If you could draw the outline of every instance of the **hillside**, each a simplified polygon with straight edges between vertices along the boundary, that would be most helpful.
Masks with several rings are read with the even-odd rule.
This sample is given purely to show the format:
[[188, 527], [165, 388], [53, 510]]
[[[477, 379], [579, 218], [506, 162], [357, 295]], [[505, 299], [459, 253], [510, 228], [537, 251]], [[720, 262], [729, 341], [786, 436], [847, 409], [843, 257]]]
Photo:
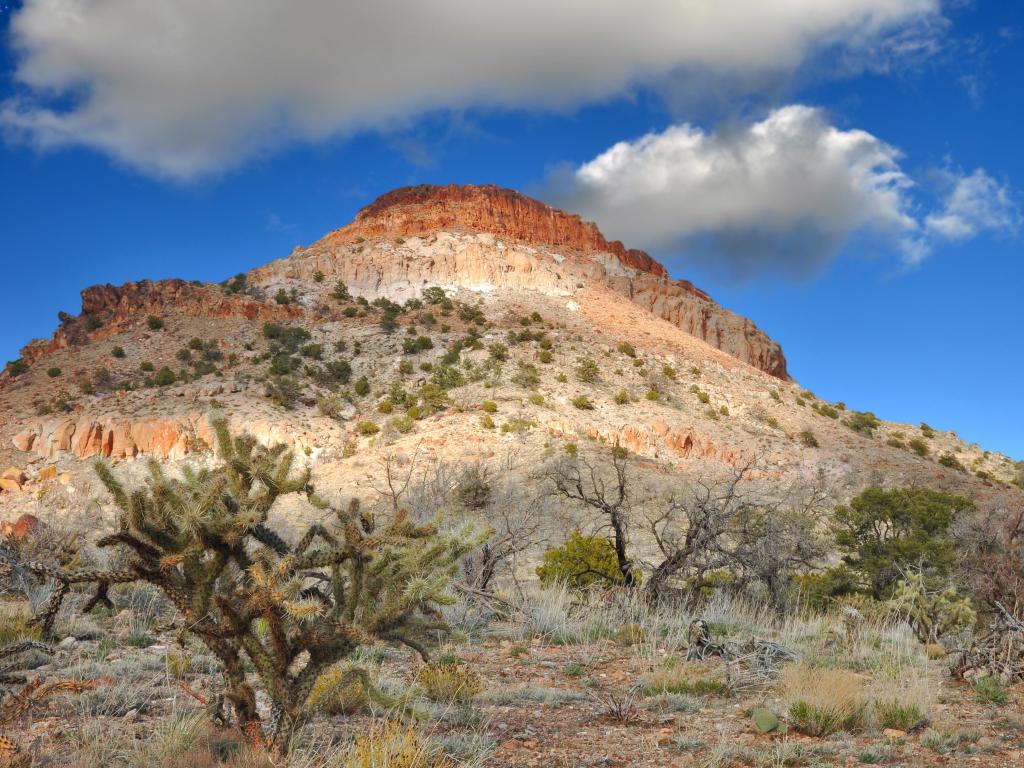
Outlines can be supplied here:
[[[1018, 764], [1024, 751], [1019, 705], [1024, 662], [1014, 630], [997, 635], [999, 653], [972, 652], [951, 680], [963, 633], [991, 618], [990, 594], [1020, 581], [1014, 541], [984, 550], [984, 531], [1002, 531], [1024, 498], [1012, 459], [927, 426], [886, 422], [821, 400], [790, 377], [779, 343], [643, 253], [605, 239], [594, 224], [496, 187], [414, 187], [393, 191], [363, 209], [352, 223], [281, 259], [215, 285], [173, 280], [86, 288], [80, 315], [64, 315], [51, 339], [31, 341], [0, 378], [0, 515], [9, 526], [0, 547], [0, 629], [9, 638], [44, 637], [27, 615], [55, 598], [53, 648], [32, 646], [35, 679], [70, 679], [72, 694], [15, 718], [0, 739], [0, 758], [24, 744], [48, 766], [356, 768], [361, 748], [382, 768], [764, 766]], [[907, 553], [931, 544], [949, 557], [934, 568], [941, 613], [959, 605], [957, 620], [925, 638], [890, 597], [844, 581], [834, 533], [838, 507], [868, 488], [911, 488], [936, 507], [962, 502], [927, 489], [969, 496], [988, 527], [910, 528]], [[348, 614], [318, 586], [329, 581], [354, 592], [401, 572], [392, 601], [449, 589], [445, 605], [422, 607], [432, 638], [452, 629], [433, 665], [395, 641], [405, 616], [366, 629], [367, 615], [392, 603], [375, 599]], [[254, 739], [277, 722], [267, 675], [302, 675], [321, 664], [312, 698], [292, 701], [297, 751], [272, 763]], [[590, 591], [539, 578], [552, 553], [573, 539], [606, 545], [607, 588]], [[263, 445], [287, 444], [283, 475], [253, 472], [243, 450], [219, 462], [209, 415], [220, 413]], [[434, 536], [467, 536], [490, 534], [438, 578]], [[379, 549], [357, 568], [324, 570], [355, 552], [332, 536]], [[615, 514], [628, 541], [630, 584], [611, 553]], [[227, 689], [239, 732], [206, 724]], [[342, 656], [318, 658], [302, 644], [351, 639]], [[186, 587], [208, 567], [223, 575], [191, 594]], [[402, 572], [402, 536], [423, 559]], [[317, 540], [331, 545], [299, 560], [292, 550]], [[235, 637], [245, 636], [245, 656], [268, 666], [243, 669]], [[109, 556], [98, 536], [117, 530], [106, 539], [134, 550]], [[97, 477], [95, 458], [107, 459], [119, 481]], [[389, 733], [406, 761], [382, 759]], [[370, 693], [352, 682], [358, 672], [383, 691]], [[110, 585], [89, 569], [117, 565]], [[1006, 680], [976, 661], [999, 658]], [[955, 602], [970, 588], [978, 614]], [[186, 498], [177, 484], [180, 475], [199, 486]], [[254, 607], [244, 622], [232, 612], [248, 599]], [[59, 590], [61, 568], [82, 568]], [[325, 499], [342, 525], [328, 529]], [[666, 563], [679, 568], [653, 590]], [[371, 581], [358, 568], [381, 564]]]
[[[649, 255], [605, 240], [595, 226], [513, 192], [492, 187], [412, 187], [389, 193], [359, 212], [354, 222], [285, 258], [215, 286], [173, 280], [86, 288], [79, 316], [64, 316], [52, 339], [32, 341], [0, 380], [0, 463], [25, 471], [25, 488], [0, 494], [0, 505], [12, 511], [27, 507], [43, 488], [67, 492], [46, 478], [78, 476], [88, 457], [177, 459], [206, 445], [205, 414], [213, 404], [227, 408], [268, 441], [289, 436], [313, 457], [317, 472], [345, 487], [377, 456], [418, 446], [424, 454], [452, 461], [494, 456], [514, 445], [537, 457], [568, 442], [617, 440], [664, 472], [696, 473], [704, 462], [733, 464], [755, 454], [781, 477], [803, 477], [822, 469], [853, 489], [882, 477], [887, 483], [913, 482], [968, 490], [997, 504], [1015, 470], [1009, 458], [919, 426], [868, 421], [852, 430], [850, 414], [819, 400], [788, 377], [782, 349], [750, 321], [731, 313], [686, 281], [673, 281]], [[478, 340], [458, 354], [459, 386], [446, 388], [444, 402], [424, 409], [408, 423], [380, 410], [393, 387], [411, 394], [435, 377], [447, 354], [468, 333]], [[302, 339], [285, 344], [267, 336], [265, 323], [302, 329]], [[495, 429], [482, 429], [480, 406], [486, 399], [496, 402]], [[584, 357], [597, 362], [598, 374], [583, 382], [574, 372]], [[444, 304], [422, 303], [422, 292], [433, 285], [445, 291]], [[371, 420], [383, 431], [361, 435], [356, 425]], [[582, 410], [571, 403], [577, 397], [588, 397], [593, 407]], [[361, 394], [353, 386], [364, 377], [370, 391]], [[340, 280], [349, 297], [333, 297]], [[507, 348], [496, 361], [493, 345]]]

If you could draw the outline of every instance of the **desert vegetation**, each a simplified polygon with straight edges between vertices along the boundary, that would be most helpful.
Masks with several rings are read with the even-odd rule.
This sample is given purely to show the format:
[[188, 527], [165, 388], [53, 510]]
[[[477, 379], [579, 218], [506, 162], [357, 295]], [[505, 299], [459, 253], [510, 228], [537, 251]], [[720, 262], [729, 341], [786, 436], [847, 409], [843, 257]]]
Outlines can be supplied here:
[[[9, 536], [2, 548], [3, 598], [0, 622], [2, 753], [11, 764], [145, 766], [433, 766], [576, 765], [581, 753], [641, 765], [728, 765], [943, 764], [951, 759], [1004, 766], [1021, 754], [1018, 701], [1024, 672], [1022, 516], [987, 510], [960, 496], [915, 487], [867, 488], [845, 500], [824, 474], [786, 487], [767, 478], [756, 458], [707, 476], [653, 483], [622, 445], [570, 444], [531, 467], [525, 484], [514, 455], [461, 466], [387, 459], [366, 498], [327, 500], [314, 488], [307, 463], [281, 445], [266, 447], [214, 416], [217, 454], [173, 471], [152, 463], [145, 478], [99, 463], [95, 469], [117, 514], [101, 533], [47, 525]], [[384, 400], [396, 408], [424, 400], [395, 387]], [[501, 427], [512, 433], [533, 428], [522, 416], [509, 415]], [[478, 406], [483, 418], [503, 414], [504, 406], [490, 399]], [[373, 438], [382, 428], [367, 420], [358, 431]]]

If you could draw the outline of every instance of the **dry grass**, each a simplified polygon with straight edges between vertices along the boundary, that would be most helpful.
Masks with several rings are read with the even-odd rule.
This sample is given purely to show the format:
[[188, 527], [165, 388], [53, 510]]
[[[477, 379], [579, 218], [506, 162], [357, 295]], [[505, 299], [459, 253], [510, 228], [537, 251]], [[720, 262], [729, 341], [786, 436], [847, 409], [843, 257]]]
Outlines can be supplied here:
[[812, 736], [822, 736], [841, 731], [854, 732], [863, 728], [867, 703], [864, 697], [864, 680], [859, 676], [843, 670], [816, 668], [798, 663], [786, 666], [780, 676], [780, 686], [788, 708], [791, 725], [797, 730]]
[[675, 694], [700, 695], [715, 694], [719, 695], [727, 693], [727, 687], [724, 677], [724, 667], [718, 660], [702, 662], [685, 662], [676, 657], [669, 657], [660, 665], [643, 677], [645, 695], [652, 696], [663, 694]]

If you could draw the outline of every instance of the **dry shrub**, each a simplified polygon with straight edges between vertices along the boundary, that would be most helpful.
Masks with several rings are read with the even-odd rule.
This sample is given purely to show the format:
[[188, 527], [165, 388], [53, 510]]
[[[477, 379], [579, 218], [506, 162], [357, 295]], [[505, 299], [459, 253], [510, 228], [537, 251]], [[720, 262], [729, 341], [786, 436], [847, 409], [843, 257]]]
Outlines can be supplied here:
[[795, 664], [784, 667], [780, 679], [783, 696], [789, 706], [789, 716], [791, 724], [795, 729], [812, 736], [821, 736], [840, 731], [855, 732], [863, 727], [866, 704], [863, 694], [863, 681], [859, 676], [843, 670], [819, 668], [813, 668], [803, 664]]
[[429, 663], [421, 667], [416, 677], [416, 681], [429, 699], [438, 702], [466, 702], [481, 691], [483, 687], [479, 676], [467, 666], [458, 662], [452, 663]]
[[426, 741], [420, 737], [414, 729], [397, 721], [379, 721], [372, 724], [368, 731], [357, 737], [342, 768], [453, 768], [454, 764], [448, 757], [437, 756]]
[[645, 696], [668, 694], [704, 695], [711, 694], [719, 695], [727, 693], [727, 686], [723, 676], [721, 663], [716, 661], [702, 662], [686, 662], [674, 657], [670, 657], [658, 667], [644, 676], [643, 680]]
[[328, 715], [352, 715], [366, 710], [370, 704], [368, 692], [362, 679], [345, 666], [336, 666], [329, 669], [318, 678], [306, 703], [307, 710], [321, 712]]
[[41, 640], [41, 633], [39, 627], [29, 623], [31, 618], [27, 611], [19, 611], [0, 615], [0, 647], [24, 640]]

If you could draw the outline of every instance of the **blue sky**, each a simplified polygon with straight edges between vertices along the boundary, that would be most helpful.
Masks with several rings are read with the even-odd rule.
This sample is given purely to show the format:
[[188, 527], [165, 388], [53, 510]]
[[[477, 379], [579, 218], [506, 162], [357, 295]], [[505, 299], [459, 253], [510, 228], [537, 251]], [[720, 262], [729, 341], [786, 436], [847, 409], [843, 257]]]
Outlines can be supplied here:
[[82, 286], [164, 276], [217, 281], [275, 258], [348, 222], [358, 208], [395, 186], [414, 183], [493, 183], [513, 187], [594, 218], [608, 234], [648, 249], [678, 277], [690, 278], [726, 306], [751, 318], [782, 344], [796, 379], [819, 395], [890, 418], [957, 430], [964, 438], [1024, 459], [1024, 421], [1017, 401], [1024, 372], [1019, 341], [1024, 315], [1021, 225], [1024, 11], [1011, 1], [837, 0], [821, 18], [791, 2], [731, 0], [693, 21], [700, 2], [565, 0], [565, 19], [534, 0], [491, 20], [485, 5], [439, 0], [429, 21], [390, 22], [405, 0], [381, 0], [381, 20], [367, 6], [313, 1], [283, 18], [274, 0], [165, 2], [157, 18], [151, 5], [118, 0], [39, 0], [0, 5], [0, 261], [7, 290], [0, 306], [0, 358], [13, 359], [27, 339], [52, 333], [58, 310], [77, 311]]

